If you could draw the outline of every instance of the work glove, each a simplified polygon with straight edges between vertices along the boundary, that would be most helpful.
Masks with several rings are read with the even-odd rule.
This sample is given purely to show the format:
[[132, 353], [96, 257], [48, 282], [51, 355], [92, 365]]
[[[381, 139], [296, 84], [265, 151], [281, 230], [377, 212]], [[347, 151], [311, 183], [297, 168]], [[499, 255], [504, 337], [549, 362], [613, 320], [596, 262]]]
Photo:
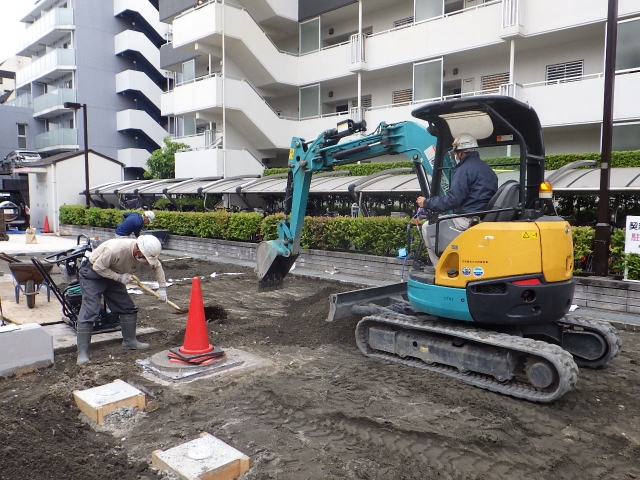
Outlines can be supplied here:
[[118, 282], [122, 283], [122, 284], [126, 285], [134, 282], [133, 275], [129, 273], [123, 273], [118, 276]]
[[166, 289], [164, 288], [159, 288], [157, 291], [158, 295], [158, 299], [162, 302], [164, 302], [166, 303], [168, 299]]

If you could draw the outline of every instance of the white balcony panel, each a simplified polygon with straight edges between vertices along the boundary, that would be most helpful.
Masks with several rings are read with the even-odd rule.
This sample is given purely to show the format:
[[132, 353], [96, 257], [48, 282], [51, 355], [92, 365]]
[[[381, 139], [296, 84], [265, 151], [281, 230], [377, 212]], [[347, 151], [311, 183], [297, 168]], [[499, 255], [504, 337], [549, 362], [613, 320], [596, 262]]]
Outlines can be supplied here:
[[133, 148], [123, 149], [118, 150], [117, 154], [119, 162], [123, 163], [127, 167], [136, 167], [147, 168], [146, 163], [151, 154], [147, 150], [143, 149]]
[[143, 110], [125, 110], [117, 112], [117, 131], [134, 130], [141, 130], [158, 145], [163, 145], [163, 138], [169, 135], [166, 130], [156, 122]]
[[158, 108], [160, 108], [162, 91], [146, 74], [140, 71], [127, 70], [116, 74], [116, 92], [121, 93], [130, 90], [140, 91], [148, 100]]
[[194, 135], [190, 135], [177, 137], [172, 137], [172, 142], [183, 143], [187, 145], [193, 149], [199, 149], [207, 147], [207, 135], [203, 134], [198, 134]]
[[[502, 13], [500, 3], [472, 10], [435, 20], [421, 23], [415, 26], [368, 37], [366, 41], [366, 62], [362, 67], [368, 70], [373, 70], [441, 56], [446, 54], [479, 48], [484, 46], [503, 43], [500, 37]], [[452, 32], [461, 32], [468, 31], [470, 25], [482, 26], [482, 28], [473, 28], [473, 35], [452, 35]], [[446, 42], [441, 41], [446, 38]]]
[[30, 56], [32, 52], [36, 52], [42, 50], [43, 46], [51, 43], [61, 37], [61, 32], [68, 32], [75, 30], [74, 15], [74, 10], [70, 8], [55, 8], [25, 29], [22, 43], [17, 55], [22, 56]]
[[543, 127], [549, 127], [567, 125], [594, 123], [602, 121], [604, 82], [603, 78], [595, 78], [581, 81], [556, 84], [525, 87], [518, 95], [518, 99], [528, 104], [536, 110]]
[[251, 175], [255, 174], [262, 175], [264, 167], [247, 149], [233, 148], [228, 148], [225, 153], [222, 148], [212, 148], [182, 152], [177, 152], [175, 156], [175, 174], [176, 178], [187, 178], [213, 176], [229, 176]]
[[[537, 35], [542, 33], [561, 30], [572, 27], [606, 21], [607, 15], [607, 1], [561, 0], [536, 0], [534, 1], [521, 1], [522, 17], [525, 35]], [[636, 0], [620, 0], [618, 7], [619, 17], [623, 17], [640, 13], [640, 3]]]
[[634, 120], [635, 121], [640, 120], [640, 72], [621, 75], [617, 75], [615, 79], [614, 114], [614, 120], [618, 122]]
[[143, 57], [147, 59], [153, 67], [160, 71], [160, 54], [159, 50], [143, 33], [130, 30], [126, 30], [115, 36], [115, 54], [117, 55], [129, 50], [139, 52]]
[[39, 80], [44, 83], [59, 77], [65, 72], [72, 71], [76, 69], [75, 49], [56, 49], [41, 57], [35, 59], [28, 65], [22, 69], [16, 72], [16, 88], [19, 88], [33, 81]]
[[[252, 79], [257, 84], [277, 82], [282, 84], [303, 85], [354, 74], [350, 70], [350, 46], [345, 44], [300, 57], [279, 51], [245, 9], [227, 5], [225, 9], [225, 27], [228, 36], [240, 39], [253, 56], [246, 61], [260, 63], [268, 73], [268, 78]], [[197, 41], [218, 47], [221, 43], [220, 37], [221, 27], [222, 5], [213, 2], [206, 6], [190, 12], [176, 19], [173, 26], [173, 43], [176, 48], [183, 47], [188, 50], [193, 50]], [[250, 64], [244, 67], [250, 69]], [[241, 62], [242, 58], [235, 61]]]
[[222, 103], [222, 79], [218, 74], [205, 79], [193, 82], [176, 87], [172, 92], [163, 94], [161, 101], [161, 112], [164, 117], [170, 115], [177, 116], [187, 114], [191, 114], [198, 111], [221, 107]]
[[200, 8], [188, 12], [175, 18], [173, 24], [172, 37], [172, 41], [174, 48], [179, 48], [208, 37], [214, 34], [219, 34], [222, 30], [221, 24], [220, 5], [214, 2], [212, 2]]
[[618, 5], [618, 14], [619, 18], [640, 14], [640, 3], [636, 0], [619, 0]]
[[126, 11], [134, 11], [139, 13], [147, 22], [160, 36], [164, 37], [169, 28], [169, 25], [159, 21], [159, 13], [148, 0], [114, 0], [114, 16], [119, 15]]

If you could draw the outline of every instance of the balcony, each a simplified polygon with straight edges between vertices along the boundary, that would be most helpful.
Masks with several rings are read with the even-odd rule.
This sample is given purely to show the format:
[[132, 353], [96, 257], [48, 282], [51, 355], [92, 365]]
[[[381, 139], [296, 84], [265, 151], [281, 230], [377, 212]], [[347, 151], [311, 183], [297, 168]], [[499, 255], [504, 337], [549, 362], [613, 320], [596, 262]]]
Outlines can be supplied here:
[[55, 8], [35, 22], [25, 30], [24, 41], [17, 55], [22, 56], [29, 56], [41, 50], [43, 45], [49, 45], [75, 29], [74, 16], [74, 10], [70, 8]]
[[60, 77], [70, 71], [76, 70], [76, 66], [75, 49], [56, 49], [35, 60], [27, 66], [16, 73], [16, 89], [34, 81], [38, 81], [46, 83]]
[[5, 101], [5, 105], [17, 107], [32, 108], [32, 97], [31, 93], [25, 93], [14, 98], [6, 102]]
[[42, 133], [35, 136], [35, 147], [38, 152], [70, 151], [79, 149], [78, 140], [78, 133], [76, 129], [64, 128], [58, 129]]
[[165, 42], [165, 37], [169, 27], [167, 24], [160, 22], [159, 17], [159, 13], [148, 0], [114, 0], [114, 16], [119, 16], [136, 22], [136, 30], [142, 30], [151, 38], [155, 44], [159, 46]]
[[245, 148], [227, 147], [226, 152], [221, 148], [214, 148], [204, 149], [182, 152], [177, 152], [175, 156], [175, 173], [177, 178], [185, 178], [215, 176], [223, 176], [227, 177], [253, 175], [262, 175], [265, 167], [249, 150]]
[[168, 136], [168, 132], [152, 118], [149, 114], [142, 110], [130, 110], [117, 111], [116, 117], [117, 131], [134, 132], [138, 131], [142, 133], [159, 146], [163, 145], [163, 141], [164, 137]]
[[[164, 75], [160, 69], [160, 56], [159, 49], [143, 33], [130, 30], [126, 30], [115, 36], [115, 54], [129, 57], [134, 59], [139, 63], [139, 67], [144, 67], [147, 74], [154, 77], [154, 80], [158, 82], [165, 80]], [[142, 71], [142, 68], [137, 69]]]
[[56, 116], [62, 113], [74, 111], [71, 109], [64, 109], [64, 102], [76, 102], [76, 89], [60, 88], [57, 91], [45, 94], [37, 97], [33, 99], [34, 118], [48, 118]]
[[122, 93], [128, 91], [133, 92], [137, 92], [149, 101], [153, 105], [160, 109], [160, 101], [162, 92], [161, 88], [157, 85], [143, 72], [131, 70], [127, 70], [116, 74], [116, 93]]

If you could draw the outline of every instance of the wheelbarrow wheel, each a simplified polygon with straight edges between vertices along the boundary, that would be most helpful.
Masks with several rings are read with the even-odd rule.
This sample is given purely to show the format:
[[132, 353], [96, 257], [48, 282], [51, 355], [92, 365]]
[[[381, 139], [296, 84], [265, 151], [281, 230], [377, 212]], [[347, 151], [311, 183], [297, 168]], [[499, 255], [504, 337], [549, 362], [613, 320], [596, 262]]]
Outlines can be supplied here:
[[35, 284], [34, 280], [28, 280], [26, 284], [26, 299], [27, 307], [30, 308], [34, 308], [35, 304], [36, 294]]

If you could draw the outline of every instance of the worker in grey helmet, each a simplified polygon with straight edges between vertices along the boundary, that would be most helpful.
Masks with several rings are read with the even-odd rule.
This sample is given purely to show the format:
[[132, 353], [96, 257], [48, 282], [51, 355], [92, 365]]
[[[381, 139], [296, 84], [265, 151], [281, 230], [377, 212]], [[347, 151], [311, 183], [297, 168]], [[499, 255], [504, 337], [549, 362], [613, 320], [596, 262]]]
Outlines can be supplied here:
[[136, 350], [149, 348], [149, 344], [140, 342], [136, 339], [137, 308], [127, 292], [126, 285], [133, 282], [132, 274], [139, 267], [151, 268], [159, 285], [158, 293], [160, 301], [167, 302], [166, 280], [162, 265], [158, 259], [161, 249], [161, 242], [154, 235], [142, 235], [136, 239], [112, 239], [104, 242], [92, 251], [87, 262], [79, 269], [79, 279], [82, 289], [82, 301], [77, 324], [77, 345], [78, 351], [77, 364], [80, 365], [89, 361], [88, 353], [94, 325], [99, 316], [102, 297], [112, 313], [119, 315], [124, 350]]
[[142, 214], [135, 212], [125, 212], [123, 215], [125, 220], [116, 226], [115, 233], [117, 238], [127, 238], [133, 233], [135, 237], [139, 236], [144, 225], [152, 223], [155, 219], [155, 215], [153, 211], [146, 211]]
[[[454, 214], [471, 214], [484, 210], [489, 201], [498, 189], [498, 179], [496, 174], [489, 165], [482, 161], [477, 151], [478, 145], [476, 138], [467, 133], [459, 135], [453, 142], [452, 148], [456, 164], [452, 172], [451, 186], [445, 195], [428, 198], [421, 196], [417, 198], [416, 203], [427, 211], [438, 212], [444, 212], [452, 210]], [[461, 217], [453, 220], [456, 227], [461, 230], [468, 229], [471, 217]]]

